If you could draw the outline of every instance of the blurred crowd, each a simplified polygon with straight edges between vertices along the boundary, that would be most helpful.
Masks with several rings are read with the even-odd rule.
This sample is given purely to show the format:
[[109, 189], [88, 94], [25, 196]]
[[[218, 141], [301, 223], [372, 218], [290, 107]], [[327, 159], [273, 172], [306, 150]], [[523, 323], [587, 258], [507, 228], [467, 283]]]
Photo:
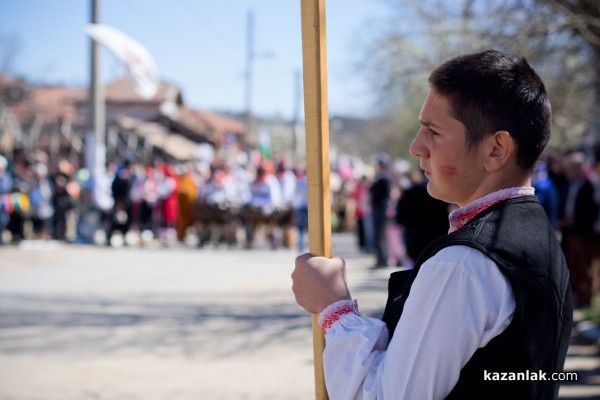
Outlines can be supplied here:
[[262, 234], [272, 247], [289, 247], [296, 242], [301, 249], [305, 245], [303, 233], [306, 229], [307, 198], [304, 169], [283, 158], [271, 161], [257, 157], [238, 160], [219, 160], [170, 164], [157, 159], [150, 165], [143, 165], [129, 160], [116, 164], [109, 164], [106, 170], [92, 174], [86, 168], [77, 168], [64, 158], [50, 166], [46, 153], [38, 152], [29, 156], [19, 155], [10, 160], [0, 154], [0, 242], [18, 243], [23, 240], [54, 240], [115, 246], [146, 244], [152, 242], [167, 244], [186, 241], [199, 246], [210, 244], [240, 245], [249, 248], [254, 246], [256, 233]]
[[[38, 152], [31, 155], [0, 156], [0, 243], [8, 242], [17, 243], [23, 239], [55, 240], [116, 246], [155, 243], [168, 245], [180, 242], [195, 246], [220, 245], [254, 248], [258, 236], [272, 248], [295, 247], [300, 253], [306, 250], [308, 217], [305, 169], [283, 156], [267, 160], [255, 154], [224, 160], [170, 164], [158, 159], [150, 165], [141, 165], [133, 160], [109, 165], [104, 173], [91, 174], [86, 168], [78, 168], [65, 159], [50, 165], [46, 153]], [[334, 230], [355, 232], [359, 249], [374, 256], [374, 268], [412, 265], [425, 246], [448, 231], [448, 215], [455, 206], [432, 198], [427, 194], [427, 182], [420, 171], [411, 170], [409, 163], [403, 160], [393, 160], [382, 152], [366, 164], [347, 158], [338, 158], [331, 170], [332, 223]], [[579, 303], [589, 304], [593, 295], [600, 292], [600, 152], [571, 151], [566, 153], [547, 152], [537, 166], [533, 183], [538, 197], [562, 241]]]

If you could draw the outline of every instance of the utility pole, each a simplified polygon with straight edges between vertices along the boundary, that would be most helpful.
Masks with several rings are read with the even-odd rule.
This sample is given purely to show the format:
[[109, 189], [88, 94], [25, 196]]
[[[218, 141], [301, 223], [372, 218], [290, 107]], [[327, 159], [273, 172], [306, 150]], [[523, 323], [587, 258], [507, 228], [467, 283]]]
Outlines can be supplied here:
[[253, 131], [254, 119], [252, 108], [253, 83], [254, 65], [254, 61], [258, 58], [267, 58], [276, 59], [280, 57], [279, 53], [275, 50], [259, 51], [258, 53], [255, 49], [254, 26], [254, 13], [253, 9], [249, 9], [247, 13], [246, 52], [245, 86], [245, 118], [246, 140], [246, 144], [249, 144], [248, 140]]
[[[99, 45], [94, 39], [90, 38], [91, 49], [90, 58], [90, 70], [89, 103], [87, 130], [85, 140], [85, 165], [93, 176], [95, 184], [97, 183], [99, 174], [103, 174], [105, 170], [106, 156], [105, 133], [105, 106], [103, 90], [100, 79], [100, 56]], [[91, 24], [99, 24], [100, 0], [91, 0]]]
[[247, 13], [246, 51], [245, 89], [245, 112], [246, 144], [251, 133], [253, 123], [252, 108], [252, 97], [253, 63], [255, 54], [254, 53], [254, 11], [250, 8]]

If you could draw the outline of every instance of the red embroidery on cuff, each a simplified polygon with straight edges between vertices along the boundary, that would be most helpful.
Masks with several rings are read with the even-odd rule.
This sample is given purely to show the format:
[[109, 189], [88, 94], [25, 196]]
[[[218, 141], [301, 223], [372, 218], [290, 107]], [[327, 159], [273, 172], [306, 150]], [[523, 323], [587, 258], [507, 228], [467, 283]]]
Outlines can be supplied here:
[[355, 311], [354, 305], [348, 305], [339, 308], [333, 311], [322, 320], [321, 324], [321, 328], [324, 336], [328, 331], [333, 325], [333, 324], [339, 320], [341, 316], [346, 315], [344, 314], [354, 313]]

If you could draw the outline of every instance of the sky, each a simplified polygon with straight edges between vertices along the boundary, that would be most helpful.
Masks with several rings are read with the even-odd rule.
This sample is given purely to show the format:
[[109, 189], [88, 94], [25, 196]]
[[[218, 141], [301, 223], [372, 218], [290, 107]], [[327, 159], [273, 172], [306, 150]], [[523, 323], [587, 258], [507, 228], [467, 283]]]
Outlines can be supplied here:
[[[290, 117], [295, 113], [296, 76], [302, 70], [302, 56], [300, 0], [98, 0], [100, 5], [100, 22], [117, 29], [144, 45], [154, 58], [162, 80], [177, 84], [182, 88], [184, 101], [189, 107], [218, 111], [244, 111], [247, 17], [250, 9], [254, 16], [254, 46], [257, 54], [254, 60], [251, 109], [256, 115]], [[11, 73], [37, 83], [57, 83], [75, 86], [88, 85], [90, 74], [90, 41], [83, 29], [90, 21], [91, 0], [1, 0], [0, 5], [0, 46], [14, 45], [17, 50], [10, 69]], [[386, 9], [381, 0], [326, 0], [329, 113], [367, 117], [373, 108], [373, 97], [363, 76], [355, 70], [361, 52], [357, 45], [368, 33], [370, 24], [385, 15]], [[106, 50], [101, 50], [101, 80], [107, 82], [122, 76], [127, 72], [120, 62]], [[277, 57], [267, 56], [274, 53]]]

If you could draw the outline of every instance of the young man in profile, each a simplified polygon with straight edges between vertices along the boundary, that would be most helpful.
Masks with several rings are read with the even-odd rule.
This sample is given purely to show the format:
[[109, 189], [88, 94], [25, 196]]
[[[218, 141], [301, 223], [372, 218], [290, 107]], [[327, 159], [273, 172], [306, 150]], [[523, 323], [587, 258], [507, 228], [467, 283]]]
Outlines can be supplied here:
[[438, 67], [429, 78], [431, 87], [419, 117], [421, 125], [409, 151], [420, 159], [420, 165], [429, 181], [427, 189], [431, 196], [459, 206], [450, 216], [450, 234], [435, 241], [424, 250], [412, 270], [397, 272], [390, 276], [388, 300], [382, 321], [361, 316], [346, 284], [344, 261], [340, 258], [327, 259], [306, 254], [298, 257], [292, 279], [296, 301], [308, 311], [320, 313], [319, 321], [326, 336], [324, 363], [327, 388], [331, 399], [503, 399], [511, 397], [522, 399], [557, 399], [559, 382], [539, 380], [498, 381], [486, 378], [504, 373], [545, 373], [546, 378], [563, 369], [572, 323], [572, 302], [567, 266], [554, 231], [531, 186], [531, 177], [537, 160], [549, 139], [551, 127], [551, 108], [543, 83], [526, 61], [492, 50], [455, 58]]

